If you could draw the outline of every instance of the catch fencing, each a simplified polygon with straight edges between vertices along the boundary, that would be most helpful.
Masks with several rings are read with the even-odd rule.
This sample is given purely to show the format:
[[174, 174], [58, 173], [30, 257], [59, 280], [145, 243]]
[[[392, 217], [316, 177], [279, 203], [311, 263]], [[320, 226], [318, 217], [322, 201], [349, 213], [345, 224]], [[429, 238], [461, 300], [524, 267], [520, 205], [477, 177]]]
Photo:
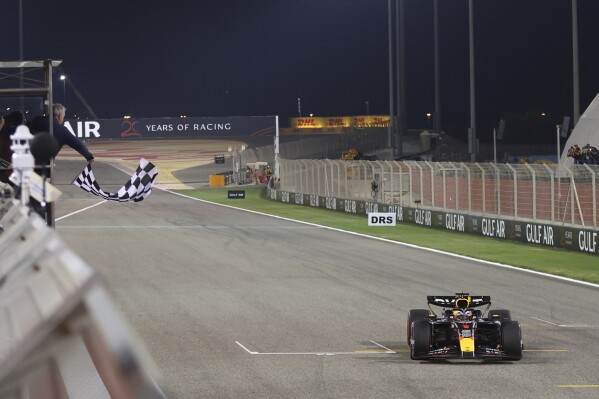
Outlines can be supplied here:
[[385, 204], [445, 211], [452, 211], [489, 217], [576, 226], [598, 230], [597, 199], [599, 195], [597, 180], [599, 165], [573, 165], [557, 172], [554, 165], [542, 164], [495, 164], [413, 161], [375, 161], [297, 160], [281, 159], [280, 164], [280, 187], [282, 191], [337, 198], [365, 200]]

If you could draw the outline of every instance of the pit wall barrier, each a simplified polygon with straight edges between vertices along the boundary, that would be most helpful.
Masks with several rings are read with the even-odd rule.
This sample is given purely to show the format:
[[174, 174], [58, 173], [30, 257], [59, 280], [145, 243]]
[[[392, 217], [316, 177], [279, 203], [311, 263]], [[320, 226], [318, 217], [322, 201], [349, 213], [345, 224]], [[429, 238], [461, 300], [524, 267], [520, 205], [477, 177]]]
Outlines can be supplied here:
[[159, 374], [156, 366], [113, 302], [105, 279], [95, 271], [68, 247], [56, 232], [48, 227], [43, 219], [30, 209], [13, 199], [0, 197], [0, 398], [13, 399], [28, 399], [101, 398], [128, 399], [133, 398], [162, 399], [166, 397], [158, 385]]
[[569, 226], [536, 223], [531, 221], [515, 220], [510, 219], [479, 216], [456, 212], [447, 212], [416, 207], [385, 204], [371, 201], [339, 198], [289, 192], [267, 187], [269, 199], [279, 202], [321, 208], [358, 215], [366, 215], [378, 212], [391, 212], [396, 214], [397, 222], [412, 224], [462, 233], [472, 234], [502, 240], [516, 241], [532, 245], [554, 248], [560, 248], [595, 255], [599, 254], [597, 231]]

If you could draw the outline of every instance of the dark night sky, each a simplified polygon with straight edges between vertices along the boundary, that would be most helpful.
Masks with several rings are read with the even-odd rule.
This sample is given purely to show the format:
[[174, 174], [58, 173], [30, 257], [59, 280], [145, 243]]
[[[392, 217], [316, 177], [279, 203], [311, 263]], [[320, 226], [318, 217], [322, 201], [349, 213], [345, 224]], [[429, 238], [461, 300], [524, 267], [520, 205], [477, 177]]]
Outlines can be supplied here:
[[[136, 117], [256, 115], [280, 115], [283, 125], [288, 117], [297, 116], [297, 97], [302, 98], [302, 115], [313, 113], [318, 116], [365, 114], [368, 99], [371, 114], [388, 114], [388, 53], [387, 0], [182, 0], [169, 2], [108, 0], [24, 0], [24, 59], [63, 59], [62, 71], [72, 80], [99, 118], [118, 118], [128, 113]], [[572, 73], [571, 0], [475, 0], [476, 113], [478, 134], [483, 142], [501, 117], [509, 113], [524, 113], [531, 110], [547, 112], [554, 126], [565, 115], [572, 115]], [[468, 0], [440, 0], [442, 128], [451, 135], [463, 138], [469, 125]], [[434, 111], [434, 98], [432, 0], [405, 0], [406, 14], [408, 128], [427, 127], [426, 113]], [[579, 16], [580, 104], [581, 113], [599, 91], [599, 0], [578, 0]], [[17, 0], [2, 0], [0, 60], [18, 59]], [[69, 113], [86, 113], [84, 108], [67, 85], [66, 96]], [[55, 101], [63, 101], [62, 86], [56, 78]]]

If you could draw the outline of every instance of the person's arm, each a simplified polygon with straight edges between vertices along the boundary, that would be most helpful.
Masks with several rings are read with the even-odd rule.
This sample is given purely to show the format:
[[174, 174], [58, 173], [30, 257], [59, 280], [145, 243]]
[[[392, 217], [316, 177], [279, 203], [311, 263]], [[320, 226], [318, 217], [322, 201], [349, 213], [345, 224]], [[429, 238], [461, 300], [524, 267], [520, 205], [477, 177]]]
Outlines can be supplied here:
[[66, 127], [61, 126], [61, 134], [63, 139], [63, 143], [75, 150], [79, 153], [89, 162], [93, 162], [94, 158], [93, 154], [89, 151], [86, 145], [81, 140], [70, 133]]

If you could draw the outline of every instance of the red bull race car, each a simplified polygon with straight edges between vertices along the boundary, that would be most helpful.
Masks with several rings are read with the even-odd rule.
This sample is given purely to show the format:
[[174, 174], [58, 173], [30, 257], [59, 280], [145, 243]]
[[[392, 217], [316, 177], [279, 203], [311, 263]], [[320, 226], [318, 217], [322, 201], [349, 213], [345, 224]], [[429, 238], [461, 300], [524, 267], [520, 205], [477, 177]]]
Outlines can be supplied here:
[[[491, 306], [490, 296], [472, 296], [467, 293], [456, 293], [456, 296], [427, 296], [427, 300], [429, 309], [413, 309], [408, 312], [407, 329], [407, 337], [411, 359], [416, 360], [429, 360], [449, 358], [471, 359], [521, 360], [522, 356], [523, 344], [520, 325], [517, 321], [513, 321], [509, 310], [503, 309], [488, 310]], [[431, 305], [443, 308], [438, 315], [433, 310]], [[478, 308], [485, 306], [484, 312]]]

